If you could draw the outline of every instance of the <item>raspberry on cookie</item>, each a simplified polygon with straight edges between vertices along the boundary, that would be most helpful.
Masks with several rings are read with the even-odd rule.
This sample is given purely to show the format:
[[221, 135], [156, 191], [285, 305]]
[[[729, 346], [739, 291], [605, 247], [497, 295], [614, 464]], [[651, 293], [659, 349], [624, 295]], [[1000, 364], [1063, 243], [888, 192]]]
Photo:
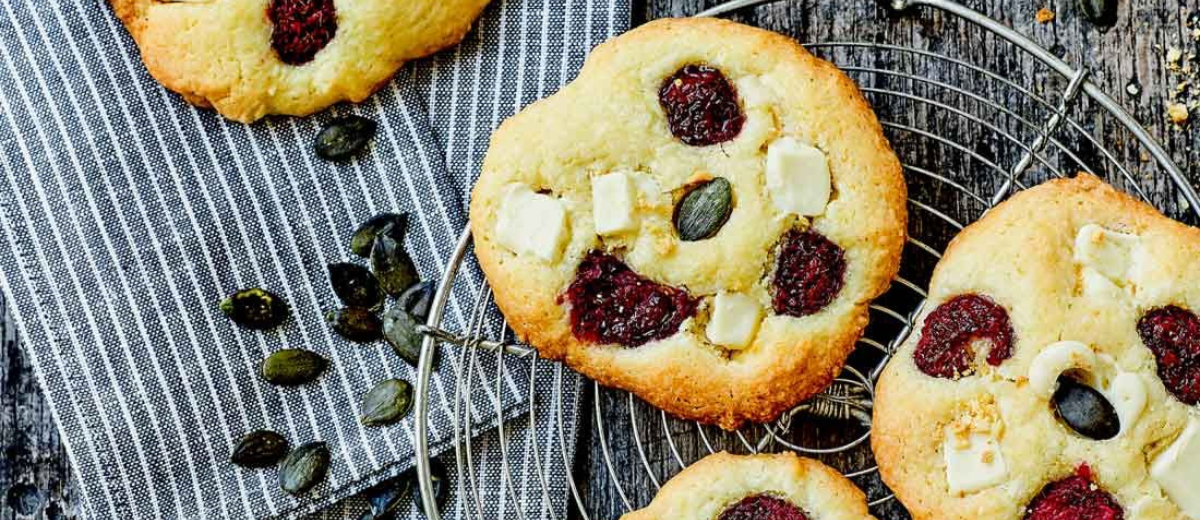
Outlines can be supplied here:
[[951, 243], [933, 274], [926, 306], [877, 383], [872, 443], [881, 475], [915, 519], [1095, 520], [1200, 518], [1200, 407], [1200, 320], [1193, 309], [1200, 309], [1200, 231], [1166, 218], [1151, 207], [1082, 172], [1076, 178], [1054, 180], [1018, 193], [963, 230]]
[[348, 2], [341, 0], [108, 0], [141, 50], [143, 61], [153, 78], [197, 106], [213, 107], [226, 118], [249, 123], [269, 114], [308, 115], [341, 101], [360, 102], [388, 81], [406, 61], [423, 57], [460, 42], [488, 0], [371, 0]]
[[506, 121], [493, 136], [471, 200], [470, 219], [476, 253], [500, 307], [515, 333], [547, 358], [559, 360], [603, 384], [626, 389], [671, 414], [733, 429], [747, 421], [767, 422], [826, 387], [839, 372], [867, 323], [869, 302], [885, 290], [896, 273], [905, 238], [906, 188], [899, 166], [874, 115], [855, 85], [840, 71], [782, 35], [723, 20], [702, 18], [656, 20], [595, 48], [575, 81]]
[[621, 516], [622, 520], [875, 520], [868, 511], [865, 495], [841, 474], [817, 461], [800, 457], [792, 453], [745, 455], [737, 455], [721, 452], [704, 458], [685, 469], [662, 486], [655, 498], [644, 508]]

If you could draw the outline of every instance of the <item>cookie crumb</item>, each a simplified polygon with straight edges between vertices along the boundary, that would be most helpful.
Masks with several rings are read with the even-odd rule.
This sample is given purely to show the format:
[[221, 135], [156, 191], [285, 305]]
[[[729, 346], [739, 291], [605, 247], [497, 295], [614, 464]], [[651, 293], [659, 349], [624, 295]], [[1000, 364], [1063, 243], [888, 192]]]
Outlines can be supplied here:
[[1176, 125], [1181, 126], [1187, 123], [1190, 117], [1190, 113], [1186, 105], [1182, 103], [1170, 103], [1167, 107], [1167, 114], [1170, 121]]
[[1043, 7], [1037, 11], [1035, 17], [1036, 21], [1040, 24], [1045, 24], [1050, 22], [1054, 20], [1056, 16], [1054, 12], [1047, 8]]

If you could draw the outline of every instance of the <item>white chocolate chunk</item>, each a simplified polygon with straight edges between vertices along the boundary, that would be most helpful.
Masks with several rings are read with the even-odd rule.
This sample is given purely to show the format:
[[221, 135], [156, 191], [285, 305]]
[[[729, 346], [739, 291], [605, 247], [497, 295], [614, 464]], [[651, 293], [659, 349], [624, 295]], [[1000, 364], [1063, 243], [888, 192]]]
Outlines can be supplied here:
[[1050, 397], [1056, 389], [1058, 376], [1068, 370], [1077, 368], [1091, 370], [1096, 362], [1096, 357], [1093, 351], [1085, 344], [1075, 341], [1060, 341], [1047, 346], [1035, 357], [1030, 366], [1029, 373], [1029, 379], [1030, 387], [1039, 395], [1043, 397]]
[[628, 174], [624, 172], [615, 172], [594, 177], [591, 181], [592, 191], [592, 210], [596, 233], [603, 235], [612, 235], [632, 230], [637, 227], [636, 207], [637, 203], [637, 196], [634, 184]]
[[562, 201], [549, 195], [535, 193], [528, 185], [521, 183], [513, 183], [504, 188], [498, 212], [496, 227], [496, 238], [501, 245], [519, 255], [533, 256], [547, 262], [557, 261], [569, 236], [566, 210]]
[[823, 214], [831, 193], [831, 183], [829, 167], [825, 154], [820, 150], [790, 137], [783, 137], [770, 144], [767, 151], [766, 168], [766, 187], [776, 208], [783, 213], [793, 213], [803, 216], [813, 216]]
[[1081, 270], [1082, 294], [1090, 298], [1093, 298], [1099, 301], [1114, 302], [1124, 301], [1127, 294], [1121, 287], [1095, 269], [1089, 266], [1083, 266]]
[[1200, 520], [1200, 419], [1194, 415], [1189, 418], [1187, 426], [1175, 441], [1153, 461], [1150, 471], [1152, 477], [1186, 516], [1195, 520]]
[[972, 432], [964, 436], [950, 428], [946, 428], [943, 451], [946, 467], [946, 478], [951, 492], [956, 494], [973, 493], [1002, 483], [1007, 478], [1007, 467], [997, 439], [993, 436], [985, 433]]
[[720, 292], [714, 299], [713, 311], [706, 329], [706, 335], [711, 342], [729, 349], [740, 350], [750, 344], [756, 334], [762, 315], [762, 308], [754, 298], [744, 294]]
[[1119, 372], [1117, 376], [1112, 379], [1107, 386], [1100, 389], [1101, 393], [1114, 407], [1120, 423], [1120, 435], [1132, 428], [1143, 412], [1147, 401], [1145, 386], [1140, 376], [1135, 373], [1127, 372]]
[[1123, 285], [1129, 280], [1134, 253], [1140, 242], [1139, 236], [1111, 231], [1095, 224], [1088, 224], [1081, 228], [1075, 239], [1074, 260], [1084, 266], [1090, 267], [1119, 285]]

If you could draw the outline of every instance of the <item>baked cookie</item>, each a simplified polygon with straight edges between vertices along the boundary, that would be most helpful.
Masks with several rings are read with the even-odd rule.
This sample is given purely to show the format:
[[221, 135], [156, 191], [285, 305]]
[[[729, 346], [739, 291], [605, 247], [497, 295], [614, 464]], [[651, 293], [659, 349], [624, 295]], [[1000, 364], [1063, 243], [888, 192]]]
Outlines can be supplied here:
[[388, 81], [402, 64], [460, 42], [488, 0], [258, 0], [109, 0], [118, 15], [139, 46], [145, 66], [155, 79], [196, 106], [212, 107], [229, 119], [250, 123], [268, 114], [308, 115], [341, 101], [360, 102]]
[[706, 457], [688, 467], [667, 482], [647, 507], [622, 516], [622, 520], [865, 520], [874, 518], [869, 513], [864, 493], [841, 474], [817, 461], [800, 457], [793, 453], [746, 455], [737, 455], [721, 452]]
[[905, 237], [906, 191], [899, 164], [867, 103], [847, 76], [782, 35], [722, 20], [701, 18], [654, 21], [595, 48], [577, 79], [551, 97], [530, 105], [495, 131], [471, 200], [470, 217], [476, 253], [512, 329], [546, 358], [557, 359], [603, 384], [622, 388], [677, 416], [735, 428], [747, 420], [766, 422], [825, 387], [839, 372], [868, 320], [868, 302], [885, 290], [896, 272]]
[[1015, 195], [964, 230], [950, 243], [931, 280], [928, 302], [915, 322], [915, 328], [887, 367], [877, 386], [872, 443], [883, 479], [917, 519], [1200, 519], [1200, 316], [1200, 230], [1170, 220], [1148, 206], [1084, 173], [1074, 179], [1054, 180]]

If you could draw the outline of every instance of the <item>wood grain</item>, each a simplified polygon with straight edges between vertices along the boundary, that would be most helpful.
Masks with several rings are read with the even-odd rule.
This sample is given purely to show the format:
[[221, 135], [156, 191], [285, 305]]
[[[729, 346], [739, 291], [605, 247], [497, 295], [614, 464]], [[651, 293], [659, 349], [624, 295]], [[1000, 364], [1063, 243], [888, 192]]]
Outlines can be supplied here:
[[[1193, 186], [1200, 184], [1200, 130], [1174, 130], [1164, 117], [1168, 93], [1179, 80], [1162, 66], [1164, 47], [1194, 48], [1185, 19], [1190, 12], [1200, 10], [1200, 0], [1121, 0], [1119, 24], [1104, 32], [1082, 20], [1072, 0], [966, 0], [966, 4], [1023, 33], [1075, 66], [1087, 66], [1092, 80], [1126, 107], [1166, 148]], [[1054, 104], [1065, 82], [1000, 40], [945, 14], [920, 11], [897, 17], [888, 15], [869, 0], [787, 0], [737, 12], [729, 18], [779, 31], [805, 42], [852, 41], [885, 43], [953, 55], [1011, 78], [1020, 78], [1033, 92]], [[602, 391], [594, 403], [589, 396], [576, 471], [591, 518], [617, 518], [625, 509], [625, 498], [635, 507], [649, 501], [656, 489], [649, 475], [661, 479], [678, 471], [677, 457], [687, 463], [708, 452], [702, 430], [712, 445], [741, 446], [738, 437], [670, 420], [618, 392]], [[22, 518], [7, 500], [10, 490], [32, 485], [39, 495], [36, 518], [71, 518], [78, 514], [69, 463], [27, 357], [19, 350], [12, 324], [0, 318], [0, 492], [5, 494], [0, 520]], [[948, 157], [945, 151], [907, 132], [888, 133], [905, 162], [953, 173], [956, 181], [983, 194], [992, 192], [999, 180], [986, 163], [1008, 168], [1024, 153], [1020, 145], [982, 129], [981, 125], [917, 102], [899, 103], [869, 94], [884, 120], [910, 122], [934, 133], [957, 136], [978, 158]], [[1151, 164], [1140, 162], [1141, 151], [1112, 119], [1096, 115], [1092, 104], [1083, 100], [1073, 107], [1086, 134], [1110, 147], [1135, 175], [1156, 175], [1149, 179], [1139, 178], [1150, 199], [1169, 214], [1197, 224], [1172, 187]], [[969, 73], [952, 64], [922, 63], [908, 56], [879, 54], [868, 63], [879, 68], [918, 71], [954, 81], [1040, 124], [1048, 110], [1011, 89]], [[885, 90], [902, 86], [946, 103], [965, 103], [986, 122], [1028, 144], [1037, 133], [999, 111], [925, 86], [900, 85], [895, 78], [869, 74], [855, 77], [865, 87]], [[1076, 164], [1062, 152], [1046, 153], [1048, 165], [1034, 165], [1030, 178], [1045, 176], [1050, 170], [1089, 167], [1117, 175], [1081, 132], [1061, 132], [1061, 142], [1084, 163]], [[969, 218], [983, 208], [936, 183], [909, 176], [914, 197]], [[692, 14], [718, 2], [695, 0], [637, 0], [634, 21]], [[855, 434], [841, 423], [809, 421], [793, 430], [792, 440], [816, 442]], [[938, 250], [951, 236], [945, 224], [916, 217], [912, 232]], [[869, 453], [860, 449], [826, 460], [844, 469], [869, 465]], [[600, 453], [601, 434], [591, 407], [598, 405], [616, 479]], [[919, 258], [901, 274], [920, 284], [932, 260]], [[882, 520], [908, 518], [894, 501], [874, 510]], [[884, 496], [887, 490], [870, 477], [859, 480], [872, 498]], [[1034, 13], [1044, 6], [1058, 14], [1053, 23], [1037, 24]], [[858, 60], [850, 51], [838, 50], [827, 56], [840, 64]], [[647, 454], [645, 463], [630, 433], [635, 425]], [[1125, 85], [1134, 80], [1142, 86], [1137, 95], [1126, 94]], [[901, 307], [907, 303], [898, 297], [884, 303]], [[890, 330], [869, 331], [886, 337]], [[613, 482], [620, 482], [623, 499]]]

